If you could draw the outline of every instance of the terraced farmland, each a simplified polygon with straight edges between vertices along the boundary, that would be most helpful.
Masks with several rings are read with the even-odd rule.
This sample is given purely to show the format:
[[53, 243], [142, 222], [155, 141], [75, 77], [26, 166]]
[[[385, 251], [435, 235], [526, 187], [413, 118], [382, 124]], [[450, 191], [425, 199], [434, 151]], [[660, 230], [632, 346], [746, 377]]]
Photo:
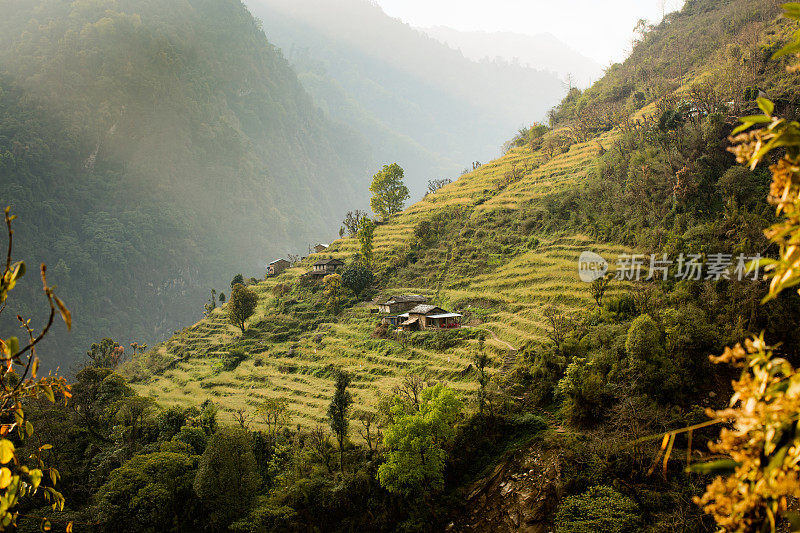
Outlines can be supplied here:
[[[221, 309], [153, 349], [173, 361], [167, 370], [134, 383], [134, 387], [142, 394], [155, 398], [161, 405], [191, 406], [207, 398], [219, 404], [223, 420], [233, 422], [233, 414], [240, 409], [258, 426], [257, 406], [267, 397], [287, 398], [293, 423], [308, 426], [326, 423], [325, 415], [332, 389], [332, 370], [342, 367], [352, 373], [356, 410], [373, 410], [380, 394], [391, 390], [407, 373], [421, 374], [426, 380], [443, 380], [464, 393], [476, 388], [475, 378], [468, 371], [477, 340], [471, 339], [440, 351], [402, 345], [396, 341], [371, 337], [377, 320], [370, 311], [371, 303], [363, 302], [313, 329], [278, 341], [255, 328], [242, 338], [238, 330], [228, 324]], [[402, 292], [427, 294], [443, 307], [470, 302], [471, 326], [493, 332], [487, 338], [495, 372], [509, 363], [508, 346], [520, 347], [531, 340], [544, 338], [544, 309], [552, 303], [567, 311], [595, 304], [577, 274], [577, 258], [583, 250], [592, 250], [612, 261], [624, 248], [596, 243], [584, 235], [557, 234], [540, 236], [537, 246], [507, 255], [494, 255], [479, 275], [465, 276], [442, 265], [445, 261], [458, 265], [460, 258], [449, 250], [438, 252], [417, 268], [427, 274], [406, 283], [389, 280], [382, 289], [383, 295]], [[464, 206], [470, 219], [516, 209], [522, 204], [580, 185], [601, 147], [611, 147], [618, 134], [613, 131], [592, 142], [573, 145], [570, 150], [542, 164], [543, 155], [520, 148], [467, 174], [377, 227], [374, 242], [377, 265], [393, 254], [410, 246], [417, 223], [454, 206]], [[254, 286], [261, 300], [251, 325], [269, 317], [278, 321], [272, 289], [278, 282], [292, 284], [319, 257], [334, 257], [347, 260], [359, 250], [356, 238], [337, 240], [325, 254], [312, 255], [300, 266]], [[234, 371], [220, 371], [219, 360], [233, 345], [249, 355]], [[523, 176], [508, 184], [497, 184], [513, 169], [522, 169]]]

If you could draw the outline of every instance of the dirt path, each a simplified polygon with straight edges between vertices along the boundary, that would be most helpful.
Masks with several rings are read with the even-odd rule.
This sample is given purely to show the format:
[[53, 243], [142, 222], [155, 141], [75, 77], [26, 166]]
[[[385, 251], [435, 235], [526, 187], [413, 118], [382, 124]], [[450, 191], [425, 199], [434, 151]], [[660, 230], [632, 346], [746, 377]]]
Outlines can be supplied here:
[[463, 327], [481, 330], [485, 331], [490, 334], [491, 338], [504, 346], [515, 355], [519, 350], [509, 343], [499, 338], [494, 331], [486, 327], [480, 326], [465, 326]]

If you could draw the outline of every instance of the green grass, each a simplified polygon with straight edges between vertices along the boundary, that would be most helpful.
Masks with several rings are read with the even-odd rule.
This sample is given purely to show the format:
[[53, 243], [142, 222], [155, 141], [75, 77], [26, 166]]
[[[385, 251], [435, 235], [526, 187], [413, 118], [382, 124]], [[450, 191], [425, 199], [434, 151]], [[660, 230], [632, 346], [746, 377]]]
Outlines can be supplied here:
[[[325, 254], [312, 254], [304, 264], [255, 286], [261, 301], [250, 324], [255, 325], [244, 337], [227, 321], [221, 309], [153, 349], [163, 361], [179, 360], [168, 370], [150, 375], [134, 364], [126, 365], [125, 374], [145, 376], [133, 385], [140, 394], [153, 397], [163, 406], [191, 406], [209, 398], [219, 405], [222, 421], [232, 423], [235, 410], [244, 409], [258, 426], [257, 407], [268, 396], [288, 399], [292, 423], [307, 427], [326, 423], [325, 415], [332, 390], [332, 370], [339, 367], [353, 373], [353, 393], [357, 410], [373, 410], [380, 395], [390, 392], [407, 373], [416, 373], [431, 381], [444, 381], [469, 397], [477, 386], [473, 377], [460, 375], [470, 364], [477, 340], [469, 340], [443, 351], [401, 346], [397, 341], [371, 338], [378, 317], [369, 312], [371, 304], [363, 303], [304, 331], [292, 327], [292, 318], [277, 316], [271, 289], [278, 283], [294, 283], [320, 256], [348, 259], [359, 250], [356, 238], [338, 239]], [[576, 272], [579, 252], [590, 249], [613, 261], [622, 247], [594, 243], [587, 236], [566, 234], [538, 235], [539, 245], [528, 251], [523, 243], [502, 248], [496, 253], [486, 254], [484, 249], [494, 239], [491, 226], [486, 227], [485, 241], [447, 239], [425, 252], [418, 264], [408, 266], [381, 289], [382, 293], [423, 293], [444, 307], [468, 304], [476, 326], [494, 332], [487, 340], [494, 370], [501, 368], [509, 344], [517, 348], [532, 340], [545, 338], [544, 308], [552, 304], [569, 311], [594, 304]], [[521, 147], [469, 173], [378, 226], [375, 235], [376, 266], [384, 264], [392, 255], [409, 250], [417, 223], [462, 205], [467, 217], [463, 223], [480, 226], [571, 187], [579, 186], [599, 151], [599, 141], [608, 149], [619, 134], [611, 132], [594, 141], [573, 145], [569, 151], [541, 164], [544, 156]], [[214, 366], [231, 345], [243, 349], [249, 357], [234, 370], [220, 373]], [[528, 169], [520, 180], [498, 189], [497, 182], [515, 166]], [[291, 333], [287, 339], [275, 340], [282, 327]], [[462, 256], [472, 247], [473, 260]]]

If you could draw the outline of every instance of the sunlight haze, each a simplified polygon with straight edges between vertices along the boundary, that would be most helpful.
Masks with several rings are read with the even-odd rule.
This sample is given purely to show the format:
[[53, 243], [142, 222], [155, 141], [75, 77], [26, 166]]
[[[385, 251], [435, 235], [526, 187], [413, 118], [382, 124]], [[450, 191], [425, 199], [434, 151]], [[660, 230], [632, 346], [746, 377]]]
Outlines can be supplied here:
[[[511, 32], [534, 35], [549, 32], [582, 53], [604, 65], [623, 60], [629, 52], [632, 31], [638, 20], [643, 18], [653, 22], [661, 21], [663, 3], [659, 0], [564, 0], [560, 2], [537, 0], [460, 0], [376, 0], [386, 13], [417, 27], [446, 26], [464, 31]], [[665, 7], [666, 12], [675, 11], [683, 5], [683, 0], [666, 0]]]

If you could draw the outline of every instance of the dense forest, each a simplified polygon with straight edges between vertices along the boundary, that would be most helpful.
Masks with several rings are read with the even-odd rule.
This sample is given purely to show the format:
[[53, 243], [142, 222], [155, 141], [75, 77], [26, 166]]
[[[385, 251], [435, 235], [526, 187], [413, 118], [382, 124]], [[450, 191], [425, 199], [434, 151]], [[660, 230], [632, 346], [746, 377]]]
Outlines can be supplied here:
[[[33, 359], [42, 320], [29, 332], [30, 344], [8, 336], [0, 348], [0, 462], [0, 528], [16, 520], [18, 531], [382, 531], [737, 532], [797, 530], [800, 492], [800, 337], [800, 273], [800, 94], [797, 89], [800, 3], [691, 0], [656, 26], [642, 25], [632, 55], [587, 90], [573, 89], [543, 122], [522, 129], [508, 141], [506, 154], [455, 179], [431, 181], [426, 197], [403, 210], [408, 194], [400, 164], [385, 164], [369, 186], [375, 218], [359, 211], [347, 212], [339, 241], [263, 280], [234, 279], [225, 303], [210, 302], [204, 319], [130, 358], [111, 336], [93, 345], [71, 381], [39, 375]], [[19, 229], [0, 279], [0, 304], [27, 295], [18, 278], [30, 280], [43, 309], [69, 326], [82, 310], [63, 301], [69, 288], [52, 287], [71, 265], [48, 256], [53, 267], [37, 284], [33, 269], [12, 261], [38, 257], [24, 226], [41, 224], [40, 205], [33, 203], [7, 226]], [[412, 319], [397, 328], [374, 307], [400, 294], [427, 300], [436, 316], [459, 316], [463, 323], [415, 332]], [[580, 253], [597, 252], [610, 268], [584, 283], [578, 275]], [[108, 177], [99, 158], [84, 171], [102, 187]], [[15, 112], [26, 99], [22, 87], [3, 90]], [[50, 124], [37, 103], [30, 112], [32, 128]]]
[[[270, 259], [299, 251], [335, 233], [342, 203], [364, 202], [369, 149], [355, 134], [325, 118], [304, 91], [290, 67], [240, 2], [12, 1], [3, 1], [0, 39], [0, 194], [27, 223], [17, 229], [21, 253], [32, 263], [47, 262], [76, 315], [75, 329], [69, 337], [56, 334], [52, 352], [42, 356], [47, 364], [68, 369], [94, 341], [105, 336], [143, 343], [154, 342], [200, 315], [209, 288], [224, 288], [233, 273], [241, 269], [260, 274]], [[14, 303], [26, 315], [36, 309], [36, 283], [23, 283], [24, 295]]]

